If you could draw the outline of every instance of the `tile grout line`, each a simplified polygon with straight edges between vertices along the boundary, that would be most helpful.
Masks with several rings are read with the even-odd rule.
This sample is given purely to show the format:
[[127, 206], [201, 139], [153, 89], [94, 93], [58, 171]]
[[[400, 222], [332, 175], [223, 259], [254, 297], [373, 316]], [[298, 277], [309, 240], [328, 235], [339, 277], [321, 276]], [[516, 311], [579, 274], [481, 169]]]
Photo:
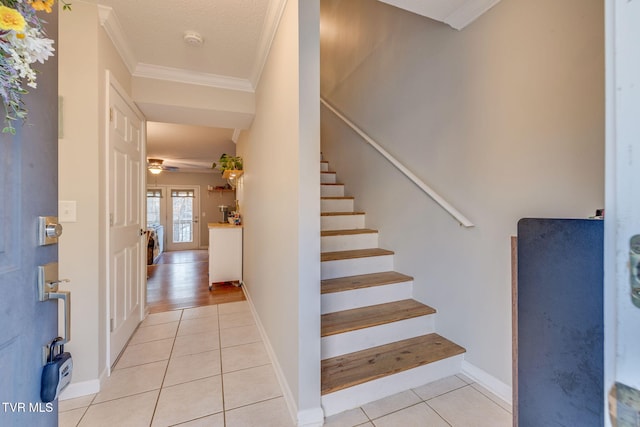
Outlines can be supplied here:
[[167, 360], [167, 364], [163, 376], [158, 393], [149, 425], [150, 426], [152, 425], [157, 411], [160, 398], [161, 397], [164, 384], [170, 363], [171, 363], [171, 358], [175, 345], [175, 343], [182, 319], [184, 314], [184, 310], [182, 310], [178, 324], [175, 334], [173, 338], [173, 342], [169, 354], [169, 359]]
[[452, 427], [454, 427], [453, 426], [449, 421], [427, 402], [426, 401], [422, 403], [424, 403], [432, 410], [447, 424]]
[[226, 420], [226, 406], [224, 396], [224, 379], [223, 368], [222, 349], [220, 321], [220, 309], [219, 304], [216, 311], [217, 313], [217, 318], [218, 340], [218, 348], [220, 364], [221, 389], [222, 410], [223, 422], [223, 426], [226, 426], [227, 421]]

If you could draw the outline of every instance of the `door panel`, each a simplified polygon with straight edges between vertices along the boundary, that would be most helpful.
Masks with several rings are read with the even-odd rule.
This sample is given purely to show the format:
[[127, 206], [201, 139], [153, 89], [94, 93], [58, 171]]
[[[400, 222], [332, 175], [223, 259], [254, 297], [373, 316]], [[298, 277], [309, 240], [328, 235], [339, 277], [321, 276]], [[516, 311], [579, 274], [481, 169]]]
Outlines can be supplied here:
[[[57, 214], [57, 97], [57, 57], [52, 57], [44, 64], [39, 64], [38, 87], [23, 98], [29, 111], [27, 126], [16, 124], [16, 136], [0, 134], [0, 315], [3, 333], [0, 337], [0, 403], [0, 426], [49, 426], [57, 424], [57, 402], [48, 406], [40, 401], [40, 386], [42, 367], [42, 347], [57, 336], [58, 311], [56, 301], [39, 302], [37, 295], [37, 266], [58, 261], [58, 245], [37, 246], [37, 216]], [[57, 39], [57, 15], [48, 16], [47, 34], [50, 38]]]
[[142, 256], [144, 214], [142, 208], [143, 198], [142, 194], [143, 180], [144, 144], [143, 121], [125, 97], [124, 93], [112, 84], [109, 93], [110, 110], [109, 143], [109, 210], [111, 221], [109, 245], [110, 249], [110, 278], [109, 282], [110, 302], [110, 335], [109, 364], [112, 365], [142, 318], [143, 309], [144, 277], [142, 266], [146, 261]]

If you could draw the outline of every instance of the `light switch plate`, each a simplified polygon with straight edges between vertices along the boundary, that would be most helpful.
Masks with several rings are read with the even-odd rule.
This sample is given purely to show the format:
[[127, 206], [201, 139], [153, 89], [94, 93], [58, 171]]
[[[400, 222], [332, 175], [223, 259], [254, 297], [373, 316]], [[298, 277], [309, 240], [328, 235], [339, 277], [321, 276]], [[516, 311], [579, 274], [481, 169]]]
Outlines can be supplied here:
[[58, 218], [59, 222], [77, 222], [77, 201], [59, 201], [58, 208]]

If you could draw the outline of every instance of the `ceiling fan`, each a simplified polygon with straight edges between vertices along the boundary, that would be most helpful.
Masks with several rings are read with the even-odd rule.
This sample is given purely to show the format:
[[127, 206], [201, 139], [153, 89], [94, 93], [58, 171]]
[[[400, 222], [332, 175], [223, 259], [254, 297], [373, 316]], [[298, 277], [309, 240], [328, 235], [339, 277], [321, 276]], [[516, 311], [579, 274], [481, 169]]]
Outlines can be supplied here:
[[163, 171], [167, 171], [172, 172], [179, 170], [177, 167], [163, 165], [164, 160], [160, 159], [152, 158], [147, 158], [147, 169], [153, 174], [158, 174]]

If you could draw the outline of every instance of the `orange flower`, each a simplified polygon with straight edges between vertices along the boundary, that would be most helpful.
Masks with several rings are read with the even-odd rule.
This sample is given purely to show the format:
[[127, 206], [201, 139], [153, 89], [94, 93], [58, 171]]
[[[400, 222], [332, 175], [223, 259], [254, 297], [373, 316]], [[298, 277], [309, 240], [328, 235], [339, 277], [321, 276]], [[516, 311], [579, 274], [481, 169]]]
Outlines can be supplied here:
[[13, 30], [19, 32], [23, 31], [26, 25], [25, 19], [17, 10], [4, 6], [0, 6], [0, 30]]
[[56, 0], [29, 0], [29, 2], [33, 8], [34, 9], [40, 11], [44, 10], [48, 13], [52, 13], [52, 7], [55, 1]]

